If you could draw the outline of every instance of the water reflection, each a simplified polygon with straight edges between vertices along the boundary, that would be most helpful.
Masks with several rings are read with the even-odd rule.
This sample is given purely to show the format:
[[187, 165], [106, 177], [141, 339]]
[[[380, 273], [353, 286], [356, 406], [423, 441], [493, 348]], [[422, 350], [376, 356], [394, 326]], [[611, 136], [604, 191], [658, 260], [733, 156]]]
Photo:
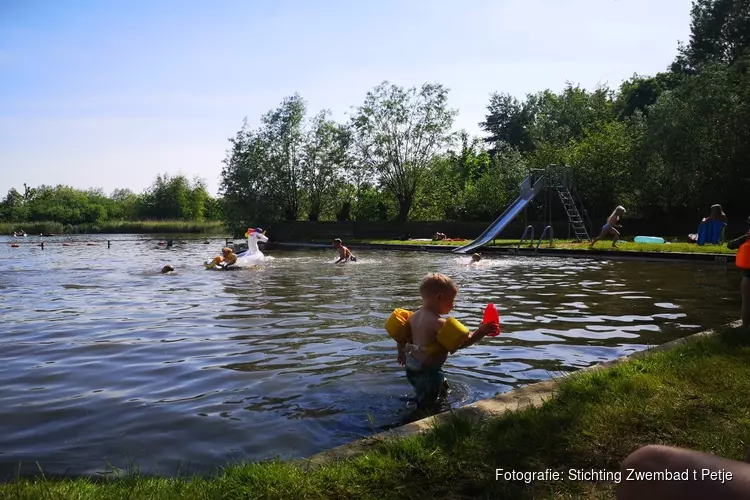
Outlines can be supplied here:
[[[434, 254], [358, 252], [359, 263], [333, 266], [334, 251], [275, 252], [262, 268], [231, 273], [205, 272], [202, 265], [224, 242], [163, 248], [135, 242], [129, 243], [64, 247], [45, 242], [45, 249], [0, 247], [0, 312], [3, 316], [2, 334], [4, 397], [0, 415], [0, 464], [3, 472], [13, 476], [22, 460], [22, 471], [36, 472], [36, 460], [49, 472], [96, 473], [108, 462], [122, 466], [136, 459], [144, 469], [172, 473], [188, 460], [192, 472], [206, 472], [233, 460], [307, 455], [412, 419], [411, 390], [396, 360], [394, 345], [382, 325], [394, 307], [419, 307], [418, 284], [426, 272], [441, 271], [455, 278], [461, 288], [453, 315], [470, 327], [477, 326], [487, 301], [496, 302], [502, 319], [502, 334], [450, 358], [445, 368], [452, 386], [448, 403], [455, 406], [658, 344], [736, 317], [738, 275], [715, 266], [486, 257], [479, 265], [469, 265], [468, 258]], [[178, 272], [163, 276], [158, 271], [169, 262]]]

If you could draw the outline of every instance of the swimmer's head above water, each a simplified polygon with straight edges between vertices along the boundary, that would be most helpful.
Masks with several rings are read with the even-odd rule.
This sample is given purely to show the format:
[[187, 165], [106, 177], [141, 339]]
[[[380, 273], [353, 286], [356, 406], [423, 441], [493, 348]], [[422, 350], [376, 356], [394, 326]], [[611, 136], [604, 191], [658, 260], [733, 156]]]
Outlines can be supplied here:
[[166, 265], [162, 268], [161, 273], [163, 274], [165, 274], [176, 271], [172, 265]]
[[479, 262], [482, 258], [482, 254], [480, 253], [474, 253], [472, 256], [472, 262]]

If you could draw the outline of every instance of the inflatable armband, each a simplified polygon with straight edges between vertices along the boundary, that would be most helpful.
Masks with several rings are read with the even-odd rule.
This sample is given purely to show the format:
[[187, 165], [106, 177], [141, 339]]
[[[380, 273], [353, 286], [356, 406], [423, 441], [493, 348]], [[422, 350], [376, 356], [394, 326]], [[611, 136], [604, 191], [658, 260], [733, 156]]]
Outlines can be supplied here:
[[385, 328], [389, 335], [395, 340], [400, 343], [407, 342], [411, 336], [411, 329], [408, 320], [412, 313], [412, 312], [401, 308], [397, 308], [393, 312], [385, 324]]
[[451, 353], [453, 353], [465, 343], [469, 337], [470, 330], [454, 318], [449, 317], [437, 335], [437, 342], [443, 347]]
[[740, 246], [737, 252], [735, 262], [737, 267], [746, 270], [750, 270], [750, 239]]
[[218, 256], [216, 256], [213, 260], [204, 264], [204, 266], [208, 269], [214, 268], [217, 265], [222, 262], [223, 258], [224, 257]]
[[[499, 326], [500, 322], [499, 315], [493, 303], [487, 305], [485, 310], [483, 319], [481, 324], [493, 323], [497, 323]], [[488, 334], [489, 337], [494, 337], [500, 334], [499, 328], [497, 332], [498, 333]]]

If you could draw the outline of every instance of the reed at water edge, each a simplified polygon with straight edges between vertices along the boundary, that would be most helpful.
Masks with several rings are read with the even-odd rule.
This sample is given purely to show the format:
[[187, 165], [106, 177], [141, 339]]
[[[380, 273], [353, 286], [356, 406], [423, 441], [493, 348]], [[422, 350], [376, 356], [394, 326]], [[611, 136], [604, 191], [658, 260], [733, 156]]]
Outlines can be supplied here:
[[194, 233], [201, 234], [223, 234], [227, 231], [224, 223], [216, 221], [145, 220], [147, 221], [110, 221], [93, 224], [65, 225], [58, 222], [20, 222], [16, 223], [0, 222], [0, 234], [9, 235], [22, 230], [31, 236], [41, 234], [135, 234], [154, 233], [167, 234], [171, 233], [182, 234]]

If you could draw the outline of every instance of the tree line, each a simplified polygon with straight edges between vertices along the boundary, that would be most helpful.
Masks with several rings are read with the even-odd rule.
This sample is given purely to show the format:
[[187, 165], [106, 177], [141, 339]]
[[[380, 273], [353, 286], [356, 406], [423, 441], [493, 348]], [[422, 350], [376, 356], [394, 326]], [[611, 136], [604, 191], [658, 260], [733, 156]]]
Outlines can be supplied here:
[[690, 42], [678, 46], [676, 57], [663, 72], [651, 76], [635, 75], [613, 90], [605, 86], [590, 90], [569, 83], [560, 93], [546, 90], [518, 98], [499, 91], [490, 96], [480, 138], [452, 128], [457, 111], [449, 106], [449, 90], [437, 82], [407, 89], [386, 81], [369, 91], [345, 124], [334, 121], [327, 109], [311, 115], [302, 96], [292, 95], [261, 117], [258, 127], [249, 127], [247, 119], [230, 143], [221, 172], [219, 199], [208, 196], [204, 180], [159, 174], [153, 185], [140, 194], [124, 189], [107, 196], [100, 190], [79, 190], [64, 186], [11, 189], [0, 205], [0, 222], [51, 221], [74, 225], [116, 220], [170, 219], [175, 220], [222, 220], [233, 230], [278, 220], [492, 220], [518, 195], [518, 185], [530, 169], [564, 163], [572, 168], [578, 192], [592, 217], [608, 214], [616, 204], [625, 205], [634, 217], [666, 219], [698, 216], [714, 203], [721, 203], [729, 215], [745, 216], [744, 196], [750, 186], [750, 50], [750, 13], [747, 0], [695, 0], [692, 5]]
[[30, 187], [25, 184], [23, 194], [12, 187], [0, 204], [0, 222], [55, 222], [66, 225], [98, 224], [110, 221], [163, 220], [174, 220], [197, 221], [221, 219], [221, 202], [208, 194], [205, 181], [199, 178], [191, 181], [183, 175], [159, 174], [151, 186], [139, 194], [127, 189], [116, 189], [108, 196], [100, 189], [79, 190], [66, 185]]
[[665, 71], [652, 76], [635, 75], [615, 89], [602, 86], [591, 91], [569, 84], [560, 92], [544, 91], [527, 95], [522, 101], [502, 91], [491, 95], [481, 127], [485, 135], [477, 138], [452, 130], [456, 111], [448, 107], [448, 89], [437, 83], [406, 89], [385, 81], [369, 92], [346, 123], [336, 123], [325, 110], [308, 119], [306, 103], [297, 93], [263, 116], [255, 129], [243, 123], [224, 159], [220, 191], [223, 196], [227, 225], [241, 227], [272, 220], [492, 220], [516, 197], [519, 183], [530, 169], [565, 163], [573, 170], [578, 192], [590, 214], [607, 215], [616, 204], [626, 205], [634, 216], [646, 218], [695, 217], [714, 203], [721, 203], [727, 212], [736, 213], [746, 209], [744, 197], [750, 186], [750, 51], [750, 14], [746, 0], [695, 0], [692, 7], [690, 42], [678, 46], [677, 55]]

